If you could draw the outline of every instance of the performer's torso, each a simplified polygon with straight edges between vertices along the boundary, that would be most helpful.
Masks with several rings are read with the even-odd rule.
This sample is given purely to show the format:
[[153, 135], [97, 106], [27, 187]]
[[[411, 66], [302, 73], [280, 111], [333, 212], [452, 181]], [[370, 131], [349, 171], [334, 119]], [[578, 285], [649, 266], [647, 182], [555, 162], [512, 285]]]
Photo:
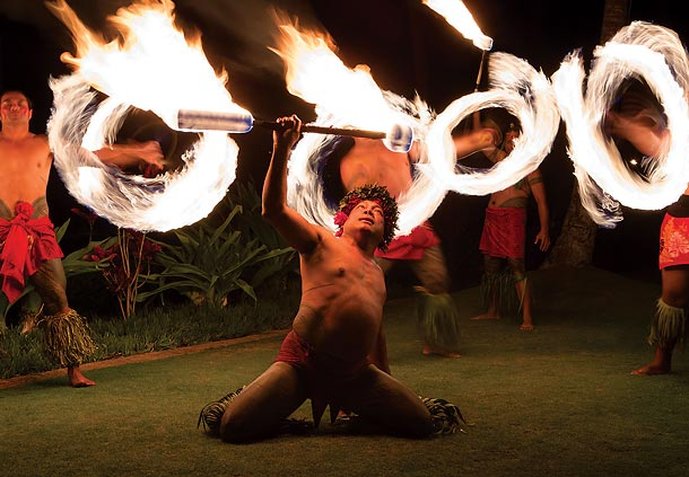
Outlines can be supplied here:
[[529, 178], [535, 178], [536, 175], [540, 175], [540, 171], [534, 171], [516, 183], [500, 191], [495, 192], [491, 195], [489, 203], [490, 207], [526, 207], [531, 193], [529, 182]]
[[357, 138], [354, 146], [342, 159], [340, 165], [340, 174], [345, 191], [350, 191], [357, 187], [368, 184], [376, 184], [385, 186], [392, 197], [397, 198], [402, 193], [409, 189], [412, 183], [412, 177], [409, 158], [406, 153], [393, 152], [388, 149], [381, 140], [363, 139]]
[[353, 362], [359, 361], [371, 352], [376, 341], [382, 322], [383, 306], [386, 294], [384, 276], [380, 268], [371, 257], [365, 256], [360, 249], [344, 239], [327, 236], [313, 253], [307, 256], [301, 256], [302, 292], [302, 305], [293, 325], [296, 332], [316, 349], [322, 352]]
[[47, 215], [47, 207], [45, 207], [45, 197], [52, 159], [46, 136], [32, 135], [19, 141], [14, 141], [0, 137], [0, 199], [4, 205], [3, 209], [13, 211], [16, 203], [22, 201], [34, 204], [36, 211], [43, 215]]

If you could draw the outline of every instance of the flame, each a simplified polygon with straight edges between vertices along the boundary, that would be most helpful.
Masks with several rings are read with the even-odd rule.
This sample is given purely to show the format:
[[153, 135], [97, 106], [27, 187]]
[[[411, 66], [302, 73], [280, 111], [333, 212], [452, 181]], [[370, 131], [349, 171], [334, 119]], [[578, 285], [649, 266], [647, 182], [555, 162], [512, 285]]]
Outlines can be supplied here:
[[269, 48], [283, 59], [286, 70], [285, 75], [287, 88], [290, 93], [315, 106], [317, 115], [332, 115], [341, 125], [384, 132], [388, 132], [395, 124], [405, 123], [407, 118], [392, 106], [372, 77], [368, 65], [358, 65], [351, 69], [344, 65], [336, 53], [336, 48], [331, 38], [324, 32], [302, 30], [282, 15], [276, 13], [276, 19], [280, 33], [277, 48]]
[[[552, 77], [562, 116], [565, 121], [570, 145], [569, 153], [574, 165], [582, 203], [594, 221], [603, 226], [612, 227], [623, 218], [617, 201], [631, 208], [646, 210], [658, 210], [674, 202], [685, 190], [689, 181], [689, 165], [686, 160], [686, 151], [689, 144], [689, 109], [686, 96], [689, 83], [689, 62], [686, 51], [676, 33], [666, 28], [643, 22], [634, 22], [619, 31], [607, 44], [594, 50], [595, 62], [586, 84], [586, 95], [581, 94], [585, 77], [583, 61], [578, 51], [570, 54]], [[661, 103], [668, 120], [667, 128], [670, 134], [669, 144], [664, 144], [652, 159], [646, 179], [640, 178], [627, 169], [614, 143], [603, 132], [602, 123], [606, 113], [615, 99], [618, 88], [627, 77], [642, 77]]]
[[[322, 32], [303, 30], [279, 15], [275, 15], [280, 31], [279, 46], [272, 50], [283, 59], [286, 69], [286, 81], [289, 92], [314, 105], [317, 116], [315, 124], [330, 126], [364, 128], [388, 133], [396, 123], [412, 127], [416, 138], [422, 140], [433, 116], [433, 112], [418, 98], [412, 101], [380, 89], [374, 80], [368, 67], [363, 65], [350, 69], [337, 57], [335, 44], [328, 35]], [[322, 148], [328, 145], [335, 137], [327, 135], [305, 134], [292, 153], [288, 178], [288, 202], [310, 221], [336, 231], [333, 219], [336, 209], [326, 204], [323, 195], [322, 179], [319, 175]], [[448, 191], [439, 187], [428, 176], [419, 175], [413, 182], [410, 190], [398, 199], [400, 213], [398, 235], [405, 235], [433, 214]], [[425, 153], [422, 149], [420, 163], [426, 162]]]
[[143, 110], [153, 111], [174, 129], [176, 112], [181, 109], [194, 109], [214, 111], [241, 110], [233, 101], [226, 88], [227, 74], [223, 71], [216, 73], [204, 54], [199, 34], [190, 33], [188, 38], [174, 26], [173, 4], [172, 0], [146, 0], [118, 10], [115, 15], [108, 18], [111, 25], [117, 30], [121, 37], [106, 43], [102, 36], [91, 32], [79, 19], [64, 0], [56, 0], [47, 4], [55, 15], [69, 28], [74, 40], [77, 54], [62, 53], [62, 60], [71, 66], [96, 89], [115, 99], [131, 104]]
[[[398, 235], [405, 235], [433, 214], [449, 190], [465, 194], [484, 195], [506, 188], [537, 168], [550, 150], [559, 125], [560, 119], [550, 81], [525, 61], [507, 54], [494, 54], [491, 58], [491, 91], [466, 96], [457, 100], [438, 116], [419, 98], [411, 101], [380, 89], [373, 80], [367, 67], [347, 68], [337, 56], [333, 40], [321, 33], [301, 31], [293, 24], [281, 24], [282, 42], [276, 51], [286, 63], [286, 79], [290, 92], [315, 105], [319, 123], [372, 128], [383, 123], [390, 114], [412, 126], [418, 142], [420, 157], [414, 168], [421, 172], [414, 176], [410, 189], [397, 198], [400, 211]], [[462, 170], [463, 174], [455, 174], [456, 152], [450, 135], [453, 128], [466, 116], [480, 108], [503, 106], [519, 118], [523, 133], [509, 157], [487, 172]], [[288, 178], [288, 202], [310, 221], [334, 230], [333, 218], [335, 206], [326, 204], [321, 174], [324, 166], [324, 153], [334, 138], [306, 134], [293, 151]]]
[[472, 41], [475, 46], [485, 51], [489, 51], [493, 45], [492, 37], [485, 36], [475, 21], [472, 15], [462, 1], [458, 0], [421, 0], [424, 4], [437, 13], [444, 17], [447, 22], [466, 38]]
[[[170, 0], [146, 0], [121, 9], [108, 19], [120, 37], [109, 42], [85, 26], [64, 0], [47, 2], [48, 7], [69, 29], [74, 39], [77, 55], [63, 54], [62, 59], [76, 70], [72, 74], [50, 82], [55, 98], [54, 111], [48, 126], [50, 144], [55, 153], [56, 165], [70, 193], [83, 203], [118, 226], [146, 230], [164, 231], [190, 224], [206, 216], [223, 197], [235, 177], [238, 147], [225, 133], [205, 133], [183, 156], [186, 166], [180, 171], [167, 173], [155, 179], [130, 178], [104, 165], [90, 151], [107, 145], [115, 135], [130, 106], [152, 111], [173, 129], [177, 126], [177, 112], [181, 109], [246, 112], [234, 103], [225, 86], [227, 79], [226, 72], [216, 73], [203, 54], [199, 34], [188, 38], [174, 25], [173, 4]], [[94, 88], [109, 96], [93, 113], [95, 96], [89, 88]]]

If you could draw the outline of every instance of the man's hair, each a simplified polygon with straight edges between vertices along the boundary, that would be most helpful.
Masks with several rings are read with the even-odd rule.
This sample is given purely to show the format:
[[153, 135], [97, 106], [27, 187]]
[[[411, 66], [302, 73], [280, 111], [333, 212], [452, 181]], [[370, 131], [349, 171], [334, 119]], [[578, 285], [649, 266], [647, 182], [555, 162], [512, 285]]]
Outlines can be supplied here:
[[381, 242], [378, 246], [381, 250], [385, 251], [392, 240], [397, 229], [397, 223], [399, 214], [398, 207], [396, 202], [389, 193], [386, 187], [373, 184], [368, 184], [356, 188], [346, 194], [341, 200], [339, 204], [339, 211], [348, 217], [355, 206], [365, 200], [378, 202], [383, 210], [384, 220], [384, 233]]
[[31, 98], [23, 91], [19, 89], [15, 89], [11, 89], [3, 90], [0, 94], [0, 101], [6, 94], [13, 93], [18, 93], [24, 96], [27, 101], [29, 108], [29, 109], [33, 109], [33, 106]]

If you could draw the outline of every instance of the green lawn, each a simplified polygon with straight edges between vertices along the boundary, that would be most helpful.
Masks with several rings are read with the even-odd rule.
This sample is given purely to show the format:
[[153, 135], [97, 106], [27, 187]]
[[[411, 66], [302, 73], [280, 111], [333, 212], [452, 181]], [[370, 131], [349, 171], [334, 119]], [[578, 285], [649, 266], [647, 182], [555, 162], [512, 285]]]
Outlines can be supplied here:
[[[475, 287], [455, 294], [464, 322], [464, 357], [454, 360], [422, 357], [413, 315], [413, 298], [394, 299], [386, 307], [386, 326], [392, 373], [425, 396], [443, 397], [459, 405], [469, 422], [466, 433], [420, 441], [373, 435], [347, 435], [326, 425], [315, 435], [281, 437], [250, 445], [226, 445], [195, 428], [201, 406], [250, 380], [268, 366], [279, 346], [280, 336], [155, 361], [93, 370], [88, 373], [99, 385], [85, 389], [66, 388], [64, 376], [0, 391], [0, 475], [15, 476], [391, 476], [689, 476], [689, 364], [685, 353], [677, 353], [673, 375], [653, 377], [630, 376], [629, 372], [652, 356], [643, 339], [660, 289], [657, 284], [635, 281], [598, 270], [548, 270], [531, 273], [536, 299], [536, 332], [519, 333], [516, 321], [474, 322], [467, 319], [480, 311], [479, 292]], [[296, 417], [310, 417], [306, 404]]]

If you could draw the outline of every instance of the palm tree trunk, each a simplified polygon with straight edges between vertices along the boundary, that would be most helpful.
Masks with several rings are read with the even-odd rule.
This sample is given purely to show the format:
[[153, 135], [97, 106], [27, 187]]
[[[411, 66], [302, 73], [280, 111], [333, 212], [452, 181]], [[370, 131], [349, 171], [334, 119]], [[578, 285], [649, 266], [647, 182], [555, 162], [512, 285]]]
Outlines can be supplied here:
[[[578, 189], [575, 184], [572, 191], [570, 202], [559, 238], [542, 267], [559, 266], [567, 266], [579, 268], [591, 265], [595, 242], [597, 227], [582, 206]], [[605, 0], [601, 31], [600, 44], [605, 43], [622, 27], [629, 23], [629, 9], [631, 0]]]

